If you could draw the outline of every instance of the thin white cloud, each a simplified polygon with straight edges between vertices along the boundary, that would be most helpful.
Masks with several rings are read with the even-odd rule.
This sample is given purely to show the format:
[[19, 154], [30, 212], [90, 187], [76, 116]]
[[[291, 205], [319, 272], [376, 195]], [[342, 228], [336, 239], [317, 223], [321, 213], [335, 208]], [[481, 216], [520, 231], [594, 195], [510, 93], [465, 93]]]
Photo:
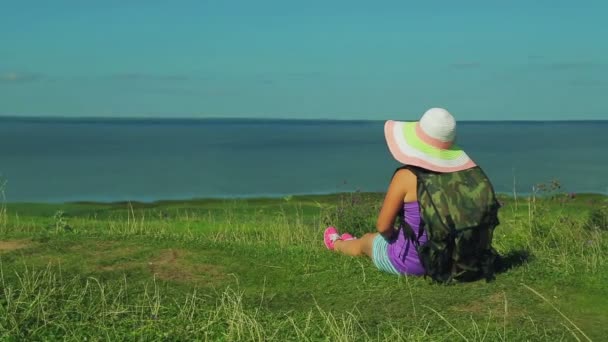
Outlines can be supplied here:
[[38, 81], [44, 78], [43, 74], [36, 73], [22, 72], [10, 71], [8, 72], [0, 73], [0, 83], [9, 83], [7, 84], [16, 83], [22, 83], [29, 82]]
[[575, 70], [592, 69], [601, 66], [601, 64], [585, 61], [570, 61], [566, 62], [560, 62], [550, 63], [546, 64], [546, 68], [550, 70], [557, 71]]
[[189, 75], [175, 74], [151, 74], [145, 73], [131, 72], [129, 73], [119, 73], [111, 75], [111, 79], [122, 80], [131, 80], [135, 81], [140, 80], [146, 80], [151, 81], [149, 80], [160, 81], [186, 81], [192, 79]]
[[567, 83], [571, 86], [578, 87], [604, 87], [608, 86], [608, 82], [606, 81], [600, 80], [580, 79], [576, 79], [578, 80], [572, 80]]
[[450, 64], [449, 67], [452, 69], [458, 69], [456, 70], [463, 69], [472, 69], [481, 67], [481, 63], [473, 61], [470, 61], [466, 62], [459, 62]]

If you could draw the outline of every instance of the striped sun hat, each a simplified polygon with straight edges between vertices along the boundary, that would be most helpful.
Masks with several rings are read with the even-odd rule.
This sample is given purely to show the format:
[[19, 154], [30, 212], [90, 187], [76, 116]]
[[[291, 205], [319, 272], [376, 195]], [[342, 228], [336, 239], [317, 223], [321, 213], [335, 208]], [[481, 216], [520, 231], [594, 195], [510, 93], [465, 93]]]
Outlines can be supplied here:
[[387, 121], [384, 128], [385, 136], [390, 152], [396, 160], [403, 164], [421, 167], [436, 172], [453, 172], [468, 169], [476, 166], [473, 160], [460, 148], [454, 144], [456, 136], [456, 122], [454, 118], [447, 110], [440, 108], [432, 108], [425, 112], [419, 121], [411, 122]]

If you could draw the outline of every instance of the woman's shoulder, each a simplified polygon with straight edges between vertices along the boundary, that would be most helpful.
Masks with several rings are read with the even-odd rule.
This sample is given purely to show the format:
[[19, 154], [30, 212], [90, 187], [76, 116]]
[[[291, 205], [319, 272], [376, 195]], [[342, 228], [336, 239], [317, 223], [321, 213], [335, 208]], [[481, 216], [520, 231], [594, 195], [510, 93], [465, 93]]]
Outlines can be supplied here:
[[407, 168], [401, 168], [396, 170], [393, 177], [395, 179], [398, 181], [409, 181], [413, 179], [416, 180], [416, 174], [409, 169]]
[[404, 194], [404, 202], [414, 201], [417, 200], [417, 195], [416, 197], [417, 189], [417, 177], [415, 173], [410, 170], [406, 168], [401, 168], [395, 172], [391, 185], [401, 190]]

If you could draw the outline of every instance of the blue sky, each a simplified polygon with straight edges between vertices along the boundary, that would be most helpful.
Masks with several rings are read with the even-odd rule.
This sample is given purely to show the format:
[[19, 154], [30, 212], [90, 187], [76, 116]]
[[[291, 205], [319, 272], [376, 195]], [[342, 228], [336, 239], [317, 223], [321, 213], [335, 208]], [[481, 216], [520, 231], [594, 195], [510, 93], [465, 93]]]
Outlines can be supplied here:
[[0, 115], [33, 116], [218, 117], [328, 118], [345, 119], [414, 119], [429, 107], [440, 106], [449, 109], [460, 120], [519, 120], [608, 119], [608, 45], [605, 15], [608, 11], [607, 1], [513, 0], [507, 2], [481, 1], [320, 1], [258, 0], [254, 1], [54, 0], [0, 0]]

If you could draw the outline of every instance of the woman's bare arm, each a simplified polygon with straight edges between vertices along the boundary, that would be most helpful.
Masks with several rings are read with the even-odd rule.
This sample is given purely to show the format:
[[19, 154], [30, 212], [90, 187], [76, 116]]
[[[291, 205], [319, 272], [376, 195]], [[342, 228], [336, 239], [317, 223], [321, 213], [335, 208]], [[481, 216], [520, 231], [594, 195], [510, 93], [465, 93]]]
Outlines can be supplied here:
[[394, 233], [394, 225], [395, 219], [402, 207], [407, 193], [407, 189], [412, 177], [416, 177], [409, 170], [404, 169], [397, 172], [392, 179], [389, 186], [377, 221], [377, 229], [380, 234], [387, 239], [390, 239]]

